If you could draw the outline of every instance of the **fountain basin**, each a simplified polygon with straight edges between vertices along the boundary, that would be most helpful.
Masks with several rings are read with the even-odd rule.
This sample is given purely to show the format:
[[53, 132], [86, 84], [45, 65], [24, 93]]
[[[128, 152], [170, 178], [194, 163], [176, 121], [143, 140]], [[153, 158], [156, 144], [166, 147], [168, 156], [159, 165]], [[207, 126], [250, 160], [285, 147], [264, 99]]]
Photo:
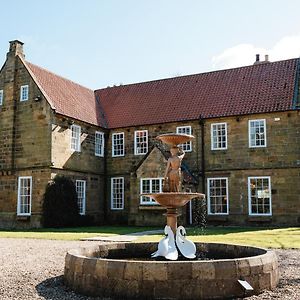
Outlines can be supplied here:
[[172, 147], [175, 147], [179, 145], [180, 144], [182, 144], [191, 140], [195, 138], [194, 137], [193, 135], [183, 134], [170, 133], [168, 134], [163, 134], [156, 137], [156, 139], [157, 139], [166, 144]]
[[201, 199], [205, 198], [205, 194], [195, 193], [175, 192], [164, 192], [160, 193], [156, 193], [142, 194], [143, 196], [147, 196], [152, 198], [162, 206], [166, 207], [167, 208], [176, 208], [181, 207], [185, 205], [190, 201], [195, 198], [201, 198]]
[[207, 260], [170, 261], [149, 259], [151, 253], [157, 249], [157, 243], [117, 243], [113, 244], [104, 244], [87, 248], [69, 250], [65, 259], [65, 270], [64, 275], [65, 283], [75, 291], [86, 295], [124, 299], [223, 299], [237, 297], [242, 297], [246, 295], [242, 287], [238, 282], [239, 279], [246, 280], [254, 289], [251, 294], [258, 294], [265, 289], [274, 289], [278, 282], [278, 264], [275, 252], [261, 248], [213, 243], [196, 243], [197, 254], [206, 253]]

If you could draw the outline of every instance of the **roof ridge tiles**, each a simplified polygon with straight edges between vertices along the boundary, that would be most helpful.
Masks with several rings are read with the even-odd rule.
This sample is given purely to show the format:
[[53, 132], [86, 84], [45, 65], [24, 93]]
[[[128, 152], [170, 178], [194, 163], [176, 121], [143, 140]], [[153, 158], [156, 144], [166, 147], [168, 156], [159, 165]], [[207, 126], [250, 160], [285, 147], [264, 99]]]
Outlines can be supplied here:
[[126, 84], [124, 84], [109, 86], [93, 90], [95, 91], [93, 92], [101, 91], [99, 90], [104, 90], [122, 88], [135, 85], [146, 84], [154, 83], [164, 81], [179, 79], [183, 79], [183, 78], [196, 76], [203, 75], [209, 75], [214, 73], [218, 73], [240, 69], [241, 70], [247, 68], [252, 69], [257, 67], [270, 66], [274, 64], [282, 63], [285, 62], [300, 59], [298, 58], [291, 58], [282, 60], [274, 61], [270, 61], [266, 63], [255, 64], [243, 66], [215, 70], [207, 71], [199, 73], [188, 74], [165, 78], [148, 80], [139, 82], [135, 82]]

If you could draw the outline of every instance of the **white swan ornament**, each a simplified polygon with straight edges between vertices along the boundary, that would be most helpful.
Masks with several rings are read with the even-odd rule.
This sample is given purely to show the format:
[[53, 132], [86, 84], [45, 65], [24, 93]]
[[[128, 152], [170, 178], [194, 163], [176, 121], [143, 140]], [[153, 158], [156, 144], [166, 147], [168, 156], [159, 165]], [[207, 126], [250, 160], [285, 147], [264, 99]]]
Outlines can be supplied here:
[[158, 250], [151, 254], [151, 256], [152, 258], [160, 256], [164, 256], [165, 257], [168, 253], [168, 249], [169, 237], [167, 227], [169, 226], [165, 226], [164, 233], [165, 233], [165, 237], [159, 241], [158, 248]]
[[177, 260], [178, 256], [178, 252], [175, 245], [175, 240], [174, 235], [170, 226], [166, 225], [164, 230], [165, 234], [165, 238], [161, 239], [158, 245], [158, 250], [150, 255], [153, 259], [155, 257], [162, 256], [166, 258], [166, 259], [173, 260]]
[[167, 233], [169, 237], [168, 246], [168, 252], [166, 256], [165, 254], [165, 258], [169, 260], [177, 260], [178, 258], [178, 252], [175, 243], [175, 239], [174, 234], [170, 226], [166, 226]]
[[176, 234], [176, 244], [179, 250], [183, 256], [187, 258], [192, 259], [196, 257], [195, 252], [196, 254], [196, 248], [195, 244], [191, 241], [186, 239], [186, 231], [184, 227], [183, 226], [179, 226], [177, 229]]

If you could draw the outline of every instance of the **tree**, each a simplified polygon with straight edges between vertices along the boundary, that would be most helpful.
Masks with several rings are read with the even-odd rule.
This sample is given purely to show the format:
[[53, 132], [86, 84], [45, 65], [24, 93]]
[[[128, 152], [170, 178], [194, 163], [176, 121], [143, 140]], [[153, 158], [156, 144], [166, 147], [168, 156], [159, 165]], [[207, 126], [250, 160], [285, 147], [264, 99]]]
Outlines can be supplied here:
[[74, 226], [79, 225], [80, 219], [76, 189], [75, 185], [70, 178], [64, 176], [56, 175], [53, 181], [49, 182], [46, 188], [45, 193], [43, 199], [43, 215], [42, 222], [44, 227], [70, 227]]

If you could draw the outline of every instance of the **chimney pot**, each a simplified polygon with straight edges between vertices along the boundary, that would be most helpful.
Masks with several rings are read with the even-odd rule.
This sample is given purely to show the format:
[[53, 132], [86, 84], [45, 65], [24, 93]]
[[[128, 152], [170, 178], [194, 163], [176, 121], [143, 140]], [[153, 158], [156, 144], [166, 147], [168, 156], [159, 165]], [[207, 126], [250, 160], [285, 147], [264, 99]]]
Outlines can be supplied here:
[[260, 60], [260, 54], [256, 54], [256, 62], [259, 62]]
[[269, 55], [267, 53], [265, 56], [265, 62], [269, 62]]

